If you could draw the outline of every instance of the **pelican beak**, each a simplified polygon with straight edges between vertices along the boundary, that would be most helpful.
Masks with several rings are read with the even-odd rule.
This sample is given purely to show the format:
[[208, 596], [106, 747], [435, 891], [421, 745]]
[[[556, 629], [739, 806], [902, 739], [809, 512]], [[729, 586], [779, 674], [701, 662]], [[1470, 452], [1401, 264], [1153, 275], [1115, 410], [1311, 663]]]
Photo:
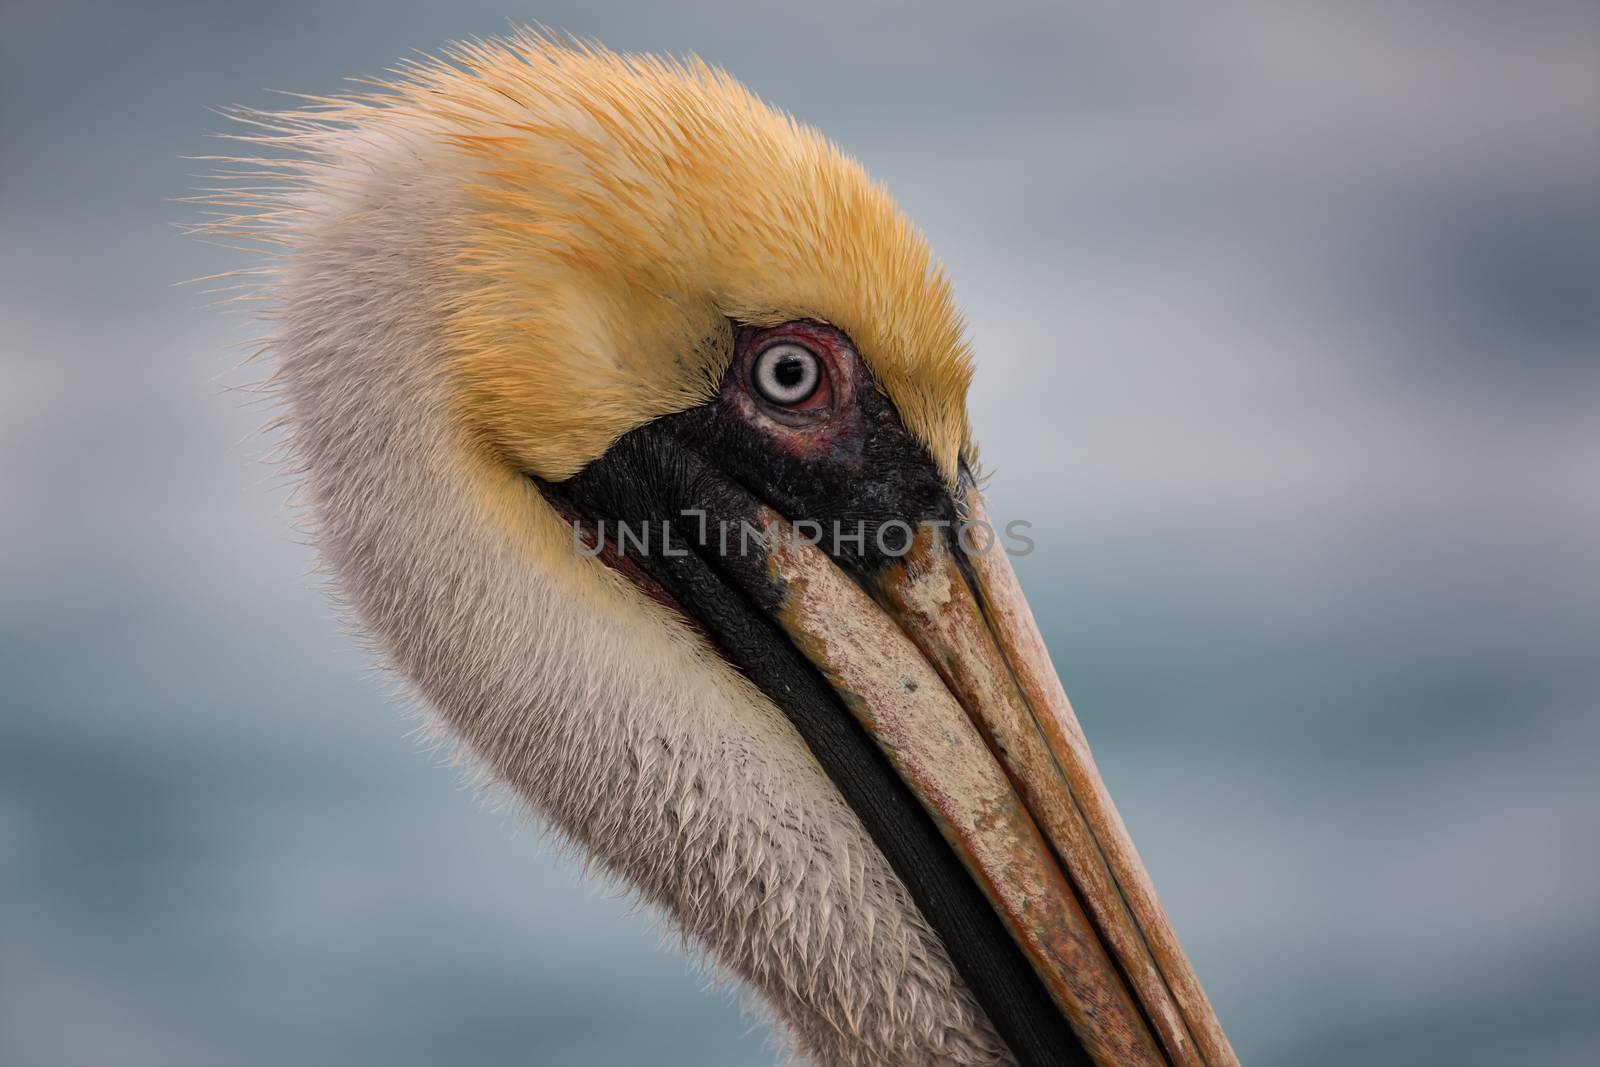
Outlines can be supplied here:
[[769, 533], [767, 576], [780, 594], [775, 618], [887, 756], [985, 894], [1094, 1062], [1105, 1067], [1154, 1064], [1223, 1066], [1237, 1061], [1166, 916], [1105, 786], [978, 492], [967, 488], [956, 528], [926, 526], [915, 532], [907, 552], [858, 582], [766, 508], [760, 516]]
[[[1231, 1067], [1236, 1058], [1163, 912], [1156, 893], [1106, 790], [979, 493], [968, 483], [917, 510], [888, 488], [874, 495], [894, 513], [959, 516], [940, 523], [903, 523], [909, 539], [898, 556], [879, 544], [879, 553], [826, 551], [794, 523], [659, 427], [646, 427], [620, 440], [605, 457], [547, 496], [560, 507], [568, 497], [579, 513], [672, 528], [688, 548], [611, 561], [675, 606], [785, 711], [903, 879], [1020, 1061], [1031, 1064], [1091, 1061], [1103, 1067]], [[723, 536], [730, 525], [758, 532], [753, 553]]]

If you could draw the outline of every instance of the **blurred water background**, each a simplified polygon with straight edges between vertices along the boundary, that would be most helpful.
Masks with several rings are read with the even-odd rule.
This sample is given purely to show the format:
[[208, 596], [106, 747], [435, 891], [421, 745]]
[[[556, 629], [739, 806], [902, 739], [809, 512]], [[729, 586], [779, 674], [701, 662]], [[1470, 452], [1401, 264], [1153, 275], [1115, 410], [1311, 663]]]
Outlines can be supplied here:
[[627, 50], [696, 51], [834, 137], [896, 191], [954, 274], [982, 363], [972, 400], [998, 516], [1031, 520], [1039, 549], [1019, 567], [1114, 794], [1239, 1051], [1250, 1065], [1600, 1064], [1600, 715], [1600, 7], [1587, 2], [908, 4], [399, 3], [2, 0], [0, 26], [0, 1062], [8, 1065], [751, 1064], [770, 1060], [769, 1040], [624, 898], [590, 883], [512, 817], [486, 809], [425, 751], [321, 593], [257, 429], [267, 414], [228, 388], [253, 327], [171, 283], [241, 265], [240, 256], [177, 235], [214, 129], [210, 106], [274, 104], [271, 89], [329, 92], [414, 50], [535, 20]]

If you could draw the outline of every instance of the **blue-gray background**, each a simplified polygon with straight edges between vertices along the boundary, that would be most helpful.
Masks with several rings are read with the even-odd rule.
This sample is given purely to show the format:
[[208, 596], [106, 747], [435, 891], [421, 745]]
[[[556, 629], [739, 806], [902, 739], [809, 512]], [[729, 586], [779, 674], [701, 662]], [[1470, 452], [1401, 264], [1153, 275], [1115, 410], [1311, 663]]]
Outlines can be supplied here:
[[320, 592], [257, 429], [266, 413], [228, 390], [251, 325], [203, 310], [204, 296], [170, 283], [239, 265], [240, 257], [178, 236], [192, 209], [166, 201], [194, 187], [215, 105], [273, 103], [269, 88], [328, 92], [415, 49], [534, 20], [627, 49], [697, 51], [832, 135], [894, 189], [953, 271], [982, 363], [972, 401], [1000, 515], [1033, 520], [1039, 549], [1020, 569], [1111, 786], [1239, 1052], [1252, 1065], [1600, 1063], [1600, 759], [1600, 10], [1591, 3], [1326, 2], [957, 5], [437, 3], [2, 1], [0, 36], [0, 1062], [10, 1065], [749, 1064], [769, 1058], [767, 1042], [626, 899], [589, 883], [511, 817], [485, 808], [417, 744]]

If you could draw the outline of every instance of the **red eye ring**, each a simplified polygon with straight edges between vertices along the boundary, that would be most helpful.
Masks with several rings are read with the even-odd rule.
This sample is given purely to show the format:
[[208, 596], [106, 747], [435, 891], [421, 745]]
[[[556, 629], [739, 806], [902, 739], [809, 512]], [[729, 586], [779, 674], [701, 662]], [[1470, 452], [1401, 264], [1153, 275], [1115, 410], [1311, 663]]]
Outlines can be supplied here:
[[858, 360], [847, 338], [834, 327], [808, 320], [798, 320], [767, 328], [743, 328], [740, 346], [740, 369], [736, 377], [747, 404], [770, 419], [799, 428], [825, 422], [840, 402], [848, 403], [851, 392], [851, 371]]

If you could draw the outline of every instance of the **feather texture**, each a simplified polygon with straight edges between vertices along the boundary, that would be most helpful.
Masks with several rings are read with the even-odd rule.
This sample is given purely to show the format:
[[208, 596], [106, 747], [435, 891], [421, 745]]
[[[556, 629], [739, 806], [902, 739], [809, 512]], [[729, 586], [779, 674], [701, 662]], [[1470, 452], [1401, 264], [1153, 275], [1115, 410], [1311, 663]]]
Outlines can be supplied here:
[[795, 1055], [825, 1065], [1010, 1063], [1009, 1056], [904, 888], [782, 713], [677, 619], [602, 565], [573, 553], [570, 533], [525, 476], [569, 474], [642, 420], [701, 401], [727, 359], [725, 319], [823, 318], [850, 331], [886, 388], [951, 477], [966, 440], [964, 396], [970, 365], [947, 287], [920, 240], [878, 187], [822, 140], [707, 68], [570, 48], [526, 35], [416, 65], [373, 95], [279, 115], [243, 114], [260, 157], [233, 160], [202, 232], [259, 241], [270, 250], [259, 290], [273, 325], [274, 380], [317, 542], [355, 619], [469, 757], [608, 873], [663, 910], [693, 944], [760, 996]]

